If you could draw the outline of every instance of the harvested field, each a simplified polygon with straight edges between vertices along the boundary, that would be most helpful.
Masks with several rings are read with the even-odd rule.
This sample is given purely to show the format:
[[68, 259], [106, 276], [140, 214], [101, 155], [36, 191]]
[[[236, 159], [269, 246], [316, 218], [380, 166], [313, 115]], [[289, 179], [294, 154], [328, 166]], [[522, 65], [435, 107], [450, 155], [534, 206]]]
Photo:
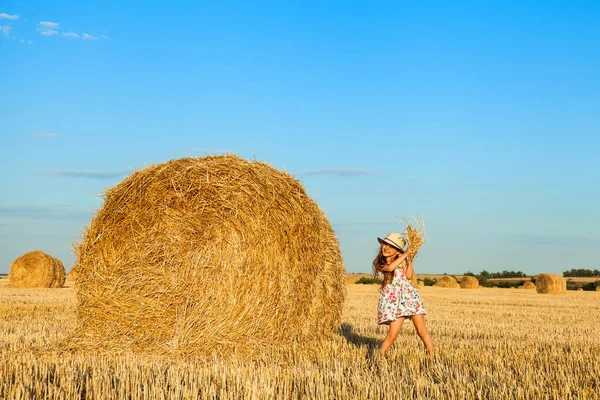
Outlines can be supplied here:
[[301, 349], [286, 348], [279, 357], [249, 362], [233, 359], [169, 358], [150, 353], [63, 352], [60, 343], [76, 325], [74, 288], [52, 289], [14, 289], [4, 287], [2, 278], [0, 286], [0, 370], [4, 372], [0, 384], [0, 397], [28, 399], [39, 398], [60, 399], [81, 398], [118, 398], [179, 399], [190, 398], [225, 399], [300, 398], [343, 399], [368, 398], [380, 399], [417, 398], [455, 399], [492, 398], [538, 399], [543, 398], [599, 398], [600, 364], [600, 293], [571, 291], [561, 296], [542, 296], [533, 291], [489, 288], [468, 290], [427, 287], [419, 289], [429, 313], [427, 323], [437, 349], [437, 358], [431, 362], [426, 359], [411, 323], [407, 322], [386, 361], [377, 361], [371, 355], [387, 330], [375, 324], [378, 293], [378, 285], [350, 285], [342, 317], [342, 331], [316, 347]]

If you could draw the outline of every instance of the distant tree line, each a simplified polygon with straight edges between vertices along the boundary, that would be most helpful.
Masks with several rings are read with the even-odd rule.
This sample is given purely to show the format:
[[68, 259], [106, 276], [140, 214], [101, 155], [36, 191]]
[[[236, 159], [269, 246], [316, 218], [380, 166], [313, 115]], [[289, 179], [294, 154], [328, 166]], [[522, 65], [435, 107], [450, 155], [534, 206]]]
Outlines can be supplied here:
[[505, 278], [525, 278], [528, 276], [524, 272], [520, 271], [511, 271], [505, 270], [501, 272], [489, 272], [483, 269], [479, 274], [475, 274], [470, 271], [465, 272], [463, 275], [476, 277], [482, 286], [488, 279]]
[[572, 269], [563, 272], [563, 276], [566, 277], [589, 277], [600, 276], [600, 270], [596, 269], [593, 270], [589, 269]]

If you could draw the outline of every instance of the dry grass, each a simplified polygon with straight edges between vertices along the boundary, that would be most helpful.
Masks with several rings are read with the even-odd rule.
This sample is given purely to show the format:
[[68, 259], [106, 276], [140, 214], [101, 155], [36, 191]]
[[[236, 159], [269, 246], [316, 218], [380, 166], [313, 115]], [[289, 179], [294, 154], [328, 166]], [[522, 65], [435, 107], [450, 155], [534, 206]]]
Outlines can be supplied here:
[[387, 360], [379, 361], [370, 356], [387, 330], [376, 325], [377, 285], [351, 285], [343, 314], [341, 332], [312, 348], [285, 348], [279, 357], [249, 362], [238, 359], [169, 358], [153, 354], [86, 352], [63, 352], [60, 343], [76, 325], [74, 289], [13, 289], [4, 287], [0, 279], [0, 398], [21, 399], [124, 398], [171, 399], [203, 398], [212, 399], [258, 399], [273, 398], [296, 399], [392, 399], [405, 398], [468, 399], [531, 399], [600, 398], [600, 293], [571, 291], [563, 296], [542, 296], [533, 291], [497, 289], [480, 289], [468, 290], [427, 287], [420, 289], [429, 313], [427, 323], [437, 349], [437, 357], [433, 361], [426, 359], [410, 322], [406, 323]]
[[413, 222], [403, 219], [406, 224], [405, 231], [405, 236], [409, 245], [408, 252], [408, 257], [409, 261], [413, 261], [417, 257], [419, 248], [424, 244], [427, 238], [426, 232], [423, 219], [418, 217], [413, 217]]
[[92, 220], [76, 250], [78, 328], [72, 342], [77, 347], [133, 348], [140, 352], [146, 352], [203, 356], [214, 353], [231, 355], [243, 351], [250, 357], [259, 356], [276, 342], [291, 346], [334, 333], [340, 323], [345, 290], [345, 272], [337, 239], [323, 212], [306, 193], [301, 183], [290, 175], [264, 163], [228, 155], [178, 159], [148, 167], [132, 174], [104, 194], [104, 204]]

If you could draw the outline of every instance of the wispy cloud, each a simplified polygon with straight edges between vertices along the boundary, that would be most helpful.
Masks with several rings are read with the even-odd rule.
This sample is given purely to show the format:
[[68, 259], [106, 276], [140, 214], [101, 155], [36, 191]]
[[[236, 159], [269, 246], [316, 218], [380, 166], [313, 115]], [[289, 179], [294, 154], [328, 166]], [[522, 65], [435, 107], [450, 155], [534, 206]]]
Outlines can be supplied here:
[[101, 171], [79, 170], [64, 170], [44, 171], [40, 171], [40, 173], [47, 175], [62, 177], [80, 178], [97, 179], [108, 179], [123, 176], [133, 172], [133, 169], [122, 169], [124, 170], [112, 171]]
[[44, 36], [51, 36], [58, 35], [59, 32], [55, 30], [49, 29], [48, 30], [44, 30], [40, 31], [40, 34]]
[[11, 29], [12, 29], [10, 26], [6, 25], [0, 25], [0, 36], [7, 37], [9, 37]]
[[19, 40], [19, 43], [22, 44], [30, 44], [33, 42], [30, 40], [26, 40], [23, 39]]
[[0, 220], [0, 227], [2, 226], [6, 226], [21, 225], [25, 223], [24, 221], [6, 220]]
[[60, 27], [60, 23], [53, 22], [47, 21], [41, 21], [39, 24], [40, 28], [49, 29], [57, 29]]
[[58, 30], [60, 26], [60, 23], [48, 21], [41, 21], [38, 26], [37, 30], [39, 31], [41, 35], [46, 36], [54, 36], [59, 34]]
[[101, 39], [97, 36], [92, 35], [87, 33], [83, 33], [81, 37], [82, 37], [83, 40], [88, 40], [93, 41]]
[[34, 136], [45, 137], [56, 137], [59, 135], [55, 133], [50, 133], [33, 131], [29, 133]]
[[17, 20], [21, 17], [18, 15], [10, 15], [6, 13], [0, 13], [0, 19], [15, 20]]
[[[73, 209], [67, 206], [0, 206], [0, 217], [7, 218], [15, 218], [48, 219], [82, 218], [86, 218], [90, 216], [91, 213], [87, 211]], [[6, 225], [11, 224], [24, 223], [20, 221], [16, 222], [15, 221], [3, 221]]]
[[79, 38], [80, 36], [79, 34], [72, 32], [65, 32], [61, 34], [63, 37], [72, 38]]
[[576, 235], [571, 236], [563, 235], [525, 234], [513, 234], [508, 239], [512, 242], [520, 244], [538, 245], [556, 247], [556, 246], [569, 247], [567, 248], [593, 245], [597, 245], [599, 239], [591, 237]]
[[316, 169], [312, 170], [300, 171], [293, 174], [296, 175], [333, 175], [347, 177], [352, 177], [361, 175], [372, 174], [378, 172], [374, 170], [351, 168], [324, 168], [322, 169]]

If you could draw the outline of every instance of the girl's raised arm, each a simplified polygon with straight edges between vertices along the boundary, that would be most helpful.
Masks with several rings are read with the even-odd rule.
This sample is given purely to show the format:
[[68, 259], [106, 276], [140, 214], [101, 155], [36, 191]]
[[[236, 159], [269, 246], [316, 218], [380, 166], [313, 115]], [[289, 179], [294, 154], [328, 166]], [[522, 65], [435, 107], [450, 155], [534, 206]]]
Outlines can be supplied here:
[[377, 271], [378, 270], [382, 272], [391, 272], [393, 271], [404, 262], [408, 256], [408, 248], [407, 251], [402, 254], [388, 265], [381, 267], [377, 267]]
[[407, 261], [403, 266], [403, 271], [408, 280], [412, 279], [412, 278], [414, 274], [414, 266], [413, 261], [411, 261], [407, 260]]

